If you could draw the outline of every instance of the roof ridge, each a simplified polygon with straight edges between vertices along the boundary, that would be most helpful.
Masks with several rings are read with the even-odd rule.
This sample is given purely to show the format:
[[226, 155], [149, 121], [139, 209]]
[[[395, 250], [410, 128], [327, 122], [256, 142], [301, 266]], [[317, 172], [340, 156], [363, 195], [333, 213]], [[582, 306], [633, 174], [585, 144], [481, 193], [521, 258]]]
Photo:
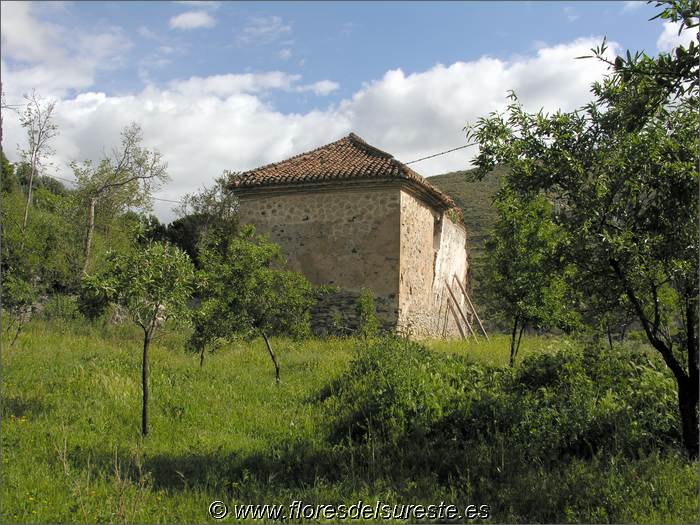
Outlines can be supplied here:
[[445, 193], [430, 183], [422, 176], [389, 153], [371, 145], [352, 131], [338, 140], [298, 154], [286, 159], [255, 168], [239, 174], [231, 183], [231, 188], [242, 188], [258, 186], [286, 184], [293, 182], [308, 182], [324, 180], [346, 180], [358, 178], [393, 177], [412, 181], [422, 187], [449, 208], [454, 207], [454, 201]]
[[371, 154], [376, 154], [381, 157], [389, 159], [394, 159], [393, 155], [370, 144], [352, 131], [346, 138], [350, 140], [355, 146], [360, 148]]
[[350, 137], [353, 133], [349, 134], [351, 135], [345, 136], [339, 139], [330, 143], [320, 146], [310, 150], [299, 153], [288, 158], [283, 160], [266, 164], [240, 173], [238, 176], [246, 175], [254, 173], [262, 170], [267, 168], [274, 167], [281, 164], [316, 152], [342, 142]]

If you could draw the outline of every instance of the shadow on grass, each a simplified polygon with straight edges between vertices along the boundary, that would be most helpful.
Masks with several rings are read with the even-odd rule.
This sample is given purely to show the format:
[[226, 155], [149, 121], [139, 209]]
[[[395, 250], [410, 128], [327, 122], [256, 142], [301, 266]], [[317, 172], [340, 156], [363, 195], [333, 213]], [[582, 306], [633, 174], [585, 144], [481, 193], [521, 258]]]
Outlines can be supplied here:
[[177, 454], [146, 454], [142, 457], [123, 450], [117, 452], [89, 451], [75, 447], [69, 454], [71, 464], [80, 469], [90, 469], [93, 474], [114, 475], [118, 468], [120, 479], [127, 479], [137, 484], [146, 481], [155, 489], [178, 490], [186, 491], [196, 488], [230, 491], [241, 485], [295, 489], [301, 486], [316, 484], [320, 480], [330, 483], [341, 481], [351, 461], [348, 449], [334, 448], [315, 450], [307, 443], [297, 443], [293, 445], [280, 444], [272, 445], [269, 452], [248, 454], [201, 452], [195, 451]]
[[14, 396], [4, 398], [0, 401], [2, 414], [2, 418], [11, 417], [20, 418], [24, 416], [29, 416], [36, 415], [45, 411], [45, 405], [37, 399]]

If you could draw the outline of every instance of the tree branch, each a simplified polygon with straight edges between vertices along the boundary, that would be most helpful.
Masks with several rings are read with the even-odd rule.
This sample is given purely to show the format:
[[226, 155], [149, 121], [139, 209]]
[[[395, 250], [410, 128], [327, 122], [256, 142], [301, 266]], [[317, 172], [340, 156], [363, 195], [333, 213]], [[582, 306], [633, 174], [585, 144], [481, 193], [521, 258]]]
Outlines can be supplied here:
[[665, 362], [679, 381], [685, 381], [688, 377], [682, 367], [675, 358], [670, 347], [658, 338], [656, 333], [652, 329], [643, 308], [632, 287], [622, 270], [618, 261], [611, 258], [609, 261], [612, 268], [624, 286], [627, 295], [631, 302], [644, 329], [648, 339], [654, 348], [660, 352]]

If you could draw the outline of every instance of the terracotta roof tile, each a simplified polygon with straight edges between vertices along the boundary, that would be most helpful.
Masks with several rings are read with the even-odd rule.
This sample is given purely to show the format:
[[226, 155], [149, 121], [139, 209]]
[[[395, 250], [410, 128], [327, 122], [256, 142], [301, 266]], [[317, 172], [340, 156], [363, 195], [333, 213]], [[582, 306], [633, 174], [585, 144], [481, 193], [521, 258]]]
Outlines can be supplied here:
[[231, 181], [231, 188], [238, 189], [292, 184], [298, 182], [310, 182], [331, 180], [380, 179], [392, 178], [405, 179], [419, 186], [447, 208], [455, 208], [455, 204], [450, 197], [429, 183], [421, 176], [406, 165], [393, 158], [393, 156], [369, 144], [353, 133], [337, 141], [279, 162], [266, 165], [240, 174]]

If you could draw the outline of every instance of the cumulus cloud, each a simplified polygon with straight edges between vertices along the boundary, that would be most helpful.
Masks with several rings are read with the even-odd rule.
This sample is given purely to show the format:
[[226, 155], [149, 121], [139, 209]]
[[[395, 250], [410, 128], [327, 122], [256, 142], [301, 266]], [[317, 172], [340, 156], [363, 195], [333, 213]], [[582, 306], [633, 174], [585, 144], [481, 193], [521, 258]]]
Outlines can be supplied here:
[[287, 48], [283, 48], [285, 49], [280, 50], [278, 54], [279, 58], [283, 60], [287, 60], [291, 57], [292, 53], [291, 49]]
[[213, 27], [215, 24], [215, 18], [205, 11], [188, 11], [172, 17], [169, 21], [169, 26], [174, 29], [178, 29], [187, 30]]
[[[590, 84], [605, 73], [604, 65], [595, 60], [574, 60], [602, 41], [598, 37], [542, 47], [530, 55], [504, 60], [486, 56], [475, 60], [436, 65], [424, 71], [408, 72], [396, 68], [364, 84], [358, 91], [340, 102], [299, 113], [279, 111], [269, 95], [277, 89], [288, 93], [307, 92], [323, 95], [338, 89], [337, 83], [327, 80], [303, 84], [302, 76], [283, 72], [233, 73], [173, 80], [163, 86], [149, 85], [140, 91], [116, 97], [85, 88], [78, 94], [63, 94], [56, 105], [56, 120], [61, 133], [55, 142], [57, 175], [71, 177], [66, 165], [72, 159], [99, 158], [104, 150], [118, 143], [120, 130], [133, 120], [142, 124], [146, 145], [160, 149], [168, 163], [171, 182], [157, 196], [174, 200], [209, 183], [225, 169], [244, 170], [279, 160], [332, 141], [352, 131], [405, 162], [464, 144], [463, 126], [490, 112], [505, 110], [507, 90], [514, 89], [528, 110], [571, 110], [590, 100]], [[425, 176], [468, 167], [474, 152], [471, 148], [412, 165]], [[36, 58], [27, 68], [36, 68], [32, 86], [44, 94], [58, 72], [28, 43], [20, 51]], [[4, 122], [6, 151], [13, 161], [17, 158], [12, 146], [24, 139], [17, 119], [9, 114]], [[16, 93], [24, 84], [11, 74], [6, 76], [6, 66], [3, 61], [3, 89]], [[156, 202], [156, 209], [163, 220], [173, 219], [172, 204]], [[618, 49], [614, 43], [609, 46], [611, 55]]]
[[664, 22], [662, 32], [658, 38], [656, 44], [660, 52], [669, 52], [678, 46], [688, 47], [691, 40], [696, 39], [696, 45], [697, 43], [697, 30], [690, 30], [686, 29], [679, 33], [680, 26], [680, 22], [666, 21], [668, 22]]
[[79, 90], [88, 88], [94, 84], [96, 74], [102, 70], [108, 70], [120, 66], [132, 44], [120, 28], [111, 26], [93, 30], [81, 30], [77, 35], [66, 28], [38, 19], [34, 10], [43, 5], [18, 2], [1, 2], [0, 7], [0, 29], [2, 48], [1, 72], [4, 86], [12, 85], [12, 89], [5, 89], [10, 103], [21, 101], [21, 94], [29, 92], [34, 88], [40, 89], [43, 95], [58, 98], [65, 96], [70, 90]]

